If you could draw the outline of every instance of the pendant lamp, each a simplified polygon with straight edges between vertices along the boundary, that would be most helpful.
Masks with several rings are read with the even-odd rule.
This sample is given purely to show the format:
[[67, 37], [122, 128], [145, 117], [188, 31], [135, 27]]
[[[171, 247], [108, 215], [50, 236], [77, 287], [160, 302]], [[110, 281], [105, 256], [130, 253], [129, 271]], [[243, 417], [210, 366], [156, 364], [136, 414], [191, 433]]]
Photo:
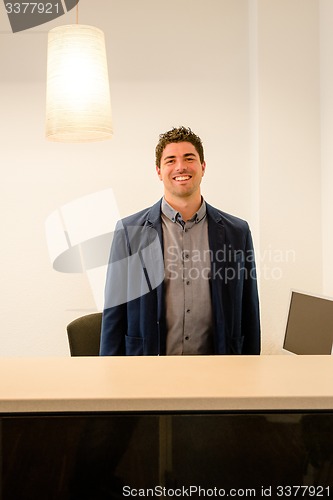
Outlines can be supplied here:
[[78, 24], [73, 24], [54, 28], [49, 32], [48, 39], [46, 114], [46, 136], [48, 140], [63, 142], [86, 142], [110, 139], [113, 133], [112, 128], [110, 96], [104, 34], [101, 30], [96, 27]]

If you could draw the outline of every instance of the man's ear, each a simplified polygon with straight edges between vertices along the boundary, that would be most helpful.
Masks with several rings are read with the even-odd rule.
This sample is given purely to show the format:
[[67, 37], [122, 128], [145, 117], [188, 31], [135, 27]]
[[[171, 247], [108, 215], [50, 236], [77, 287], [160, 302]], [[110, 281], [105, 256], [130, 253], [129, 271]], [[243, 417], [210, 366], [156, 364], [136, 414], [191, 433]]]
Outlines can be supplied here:
[[202, 177], [204, 175], [206, 167], [206, 165], [205, 160], [202, 164]]
[[161, 171], [160, 167], [157, 165], [156, 166], [156, 171], [158, 176], [160, 180], [162, 180]]

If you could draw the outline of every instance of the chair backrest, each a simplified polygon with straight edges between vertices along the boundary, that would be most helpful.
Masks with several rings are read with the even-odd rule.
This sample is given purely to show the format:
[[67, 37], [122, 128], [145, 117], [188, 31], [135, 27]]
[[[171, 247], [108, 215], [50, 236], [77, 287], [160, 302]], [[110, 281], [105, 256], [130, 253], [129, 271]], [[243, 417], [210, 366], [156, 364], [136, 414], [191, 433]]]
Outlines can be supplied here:
[[94, 313], [77, 318], [67, 325], [67, 332], [71, 356], [98, 356], [99, 354], [101, 330], [102, 312]]

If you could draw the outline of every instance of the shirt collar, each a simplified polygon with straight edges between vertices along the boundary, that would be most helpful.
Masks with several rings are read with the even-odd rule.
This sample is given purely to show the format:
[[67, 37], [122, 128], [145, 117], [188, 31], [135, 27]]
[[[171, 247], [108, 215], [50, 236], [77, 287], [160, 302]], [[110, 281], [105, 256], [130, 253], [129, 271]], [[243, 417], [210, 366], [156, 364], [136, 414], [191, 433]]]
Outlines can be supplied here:
[[[162, 199], [161, 208], [162, 213], [169, 219], [173, 222], [178, 222], [176, 221], [181, 220], [181, 215], [178, 211], [174, 210], [163, 197]], [[198, 211], [194, 214], [190, 221], [197, 223], [199, 223], [206, 215], [206, 202], [205, 202], [202, 197], [202, 202], [200, 207]]]

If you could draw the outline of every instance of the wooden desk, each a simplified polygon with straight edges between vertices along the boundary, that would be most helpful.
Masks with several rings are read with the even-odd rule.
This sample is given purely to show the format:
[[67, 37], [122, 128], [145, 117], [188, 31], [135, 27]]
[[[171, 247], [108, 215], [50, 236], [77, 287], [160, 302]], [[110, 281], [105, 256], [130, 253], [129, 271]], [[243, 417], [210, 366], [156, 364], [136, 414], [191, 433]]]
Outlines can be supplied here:
[[49, 358], [0, 358], [0, 413], [41, 412], [95, 412], [108, 411], [145, 412], [149, 411], [170, 412], [180, 411], [305, 410], [333, 410], [333, 357], [329, 356], [207, 356], [161, 357]]
[[[37, 358], [0, 359], [0, 411], [2, 472], [2, 500], [91, 500], [124, 498], [124, 485], [138, 495], [140, 488], [168, 487], [170, 498], [182, 487], [188, 488], [192, 485], [208, 489], [218, 488], [228, 496], [238, 488], [240, 497], [248, 489], [254, 492], [256, 497], [263, 497], [263, 487], [271, 498], [288, 497], [288, 491], [276, 489], [297, 486], [319, 488], [310, 492], [325, 498], [333, 495], [333, 359], [329, 356], [286, 356], [236, 357], [211, 356], [189, 357]], [[194, 492], [191, 498], [199, 498]]]

